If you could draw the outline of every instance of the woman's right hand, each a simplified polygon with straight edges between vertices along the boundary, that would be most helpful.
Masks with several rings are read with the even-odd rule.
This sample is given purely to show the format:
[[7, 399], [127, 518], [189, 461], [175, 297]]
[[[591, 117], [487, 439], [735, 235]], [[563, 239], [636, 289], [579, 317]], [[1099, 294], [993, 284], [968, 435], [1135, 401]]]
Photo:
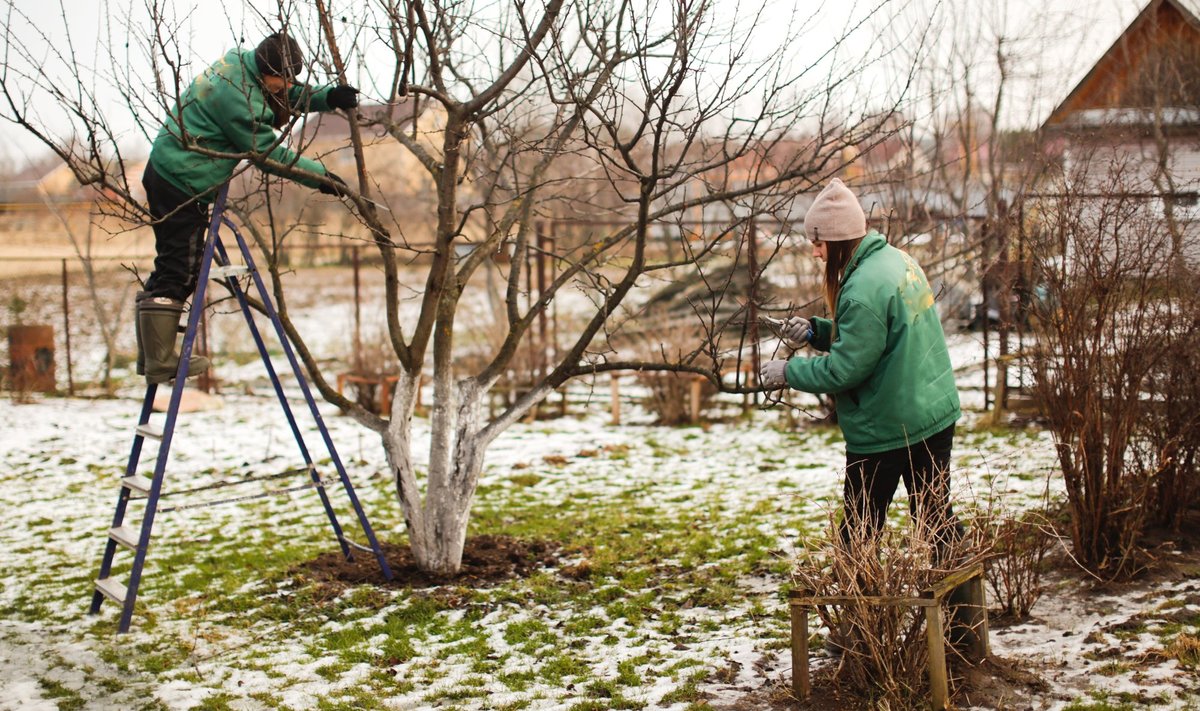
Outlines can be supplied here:
[[780, 330], [780, 335], [787, 345], [794, 350], [801, 348], [808, 343], [813, 334], [812, 326], [809, 320], [799, 316], [791, 316], [785, 320], [784, 324]]

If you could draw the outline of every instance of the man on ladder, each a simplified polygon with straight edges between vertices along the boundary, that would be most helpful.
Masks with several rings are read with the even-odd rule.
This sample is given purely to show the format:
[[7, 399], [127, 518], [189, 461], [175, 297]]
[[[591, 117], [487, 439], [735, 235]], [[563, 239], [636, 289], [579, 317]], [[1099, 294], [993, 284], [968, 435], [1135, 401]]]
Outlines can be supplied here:
[[[317, 161], [302, 157], [282, 144], [275, 129], [287, 126], [294, 112], [348, 110], [358, 107], [357, 89], [348, 85], [311, 87], [294, 82], [305, 67], [301, 48], [285, 31], [268, 36], [253, 50], [233, 49], [194, 80], [169, 113], [155, 141], [142, 179], [155, 231], [156, 255], [153, 270], [135, 301], [135, 326], [138, 346], [137, 373], [145, 375], [149, 383], [166, 383], [175, 377], [179, 357], [174, 347], [184, 302], [194, 293], [209, 220], [209, 208], [219, 188], [230, 180], [240, 159], [249, 158], [265, 170], [334, 196], [342, 196], [347, 184]], [[209, 368], [205, 357], [190, 358], [187, 374], [195, 375]]]

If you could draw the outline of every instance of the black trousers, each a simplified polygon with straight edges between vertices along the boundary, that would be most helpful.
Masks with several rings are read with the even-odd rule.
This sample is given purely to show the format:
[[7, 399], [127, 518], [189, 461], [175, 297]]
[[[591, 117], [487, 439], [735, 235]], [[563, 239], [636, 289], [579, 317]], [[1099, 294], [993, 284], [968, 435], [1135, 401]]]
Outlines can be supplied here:
[[149, 295], [167, 297], [181, 301], [187, 300], [195, 289], [209, 221], [209, 205], [178, 189], [160, 176], [148, 162], [143, 177], [149, 209], [154, 221], [156, 255], [154, 269], [145, 282], [144, 289]]
[[901, 478], [909, 495], [910, 510], [914, 518], [921, 517], [933, 535], [937, 560], [943, 560], [955, 541], [961, 537], [963, 530], [954, 513], [949, 496], [949, 466], [955, 428], [953, 424], [947, 428], [911, 446], [874, 454], [856, 454], [848, 451], [844, 492], [844, 515], [839, 531], [843, 544], [848, 547], [856, 529], [865, 525], [871, 537], [877, 537], [886, 519], [886, 513]]

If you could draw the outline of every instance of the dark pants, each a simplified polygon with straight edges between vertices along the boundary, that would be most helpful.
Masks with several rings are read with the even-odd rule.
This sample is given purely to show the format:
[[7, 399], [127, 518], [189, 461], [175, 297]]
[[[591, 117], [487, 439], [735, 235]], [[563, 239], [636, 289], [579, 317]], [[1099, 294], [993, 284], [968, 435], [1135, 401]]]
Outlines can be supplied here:
[[154, 269], [145, 282], [144, 289], [150, 296], [161, 296], [183, 301], [187, 300], [195, 289], [209, 221], [208, 205], [183, 192], [162, 178], [148, 162], [143, 177], [143, 185], [146, 191], [149, 208], [154, 221], [156, 255]]
[[951, 546], [962, 534], [963, 530], [954, 513], [949, 498], [949, 465], [955, 426], [953, 425], [911, 446], [874, 454], [856, 454], [848, 451], [844, 495], [845, 514], [840, 529], [842, 544], [849, 547], [854, 529], [865, 525], [871, 536], [877, 537], [886, 519], [886, 513], [901, 478], [909, 495], [910, 510], [914, 517], [922, 517], [933, 535], [937, 560], [944, 560]]

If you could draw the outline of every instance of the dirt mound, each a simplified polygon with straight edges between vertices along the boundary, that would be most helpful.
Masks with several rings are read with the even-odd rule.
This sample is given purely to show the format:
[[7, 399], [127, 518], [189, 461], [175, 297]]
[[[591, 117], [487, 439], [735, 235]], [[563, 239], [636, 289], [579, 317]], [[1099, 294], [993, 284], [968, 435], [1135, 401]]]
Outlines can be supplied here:
[[317, 583], [341, 589], [364, 583], [395, 588], [418, 588], [452, 585], [470, 587], [490, 587], [508, 580], [527, 577], [536, 570], [554, 565], [558, 561], [559, 544], [548, 541], [530, 541], [502, 535], [482, 535], [466, 539], [460, 573], [452, 576], [434, 576], [419, 569], [409, 547], [380, 541], [380, 545], [393, 574], [393, 581], [385, 581], [374, 555], [354, 550], [353, 560], [347, 560], [339, 550], [330, 551], [293, 568], [290, 572]]

